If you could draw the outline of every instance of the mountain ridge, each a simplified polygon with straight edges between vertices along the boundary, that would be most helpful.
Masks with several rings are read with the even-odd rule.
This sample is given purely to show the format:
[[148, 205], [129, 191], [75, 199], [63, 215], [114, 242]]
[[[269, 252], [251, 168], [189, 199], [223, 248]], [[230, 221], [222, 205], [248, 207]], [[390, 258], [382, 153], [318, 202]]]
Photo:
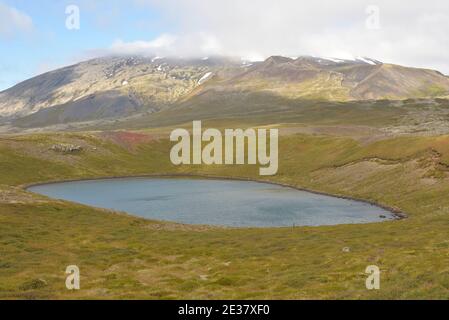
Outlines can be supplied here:
[[67, 123], [120, 118], [134, 115], [139, 113], [152, 114], [206, 93], [221, 92], [236, 95], [251, 92], [265, 92], [289, 99], [294, 99], [334, 101], [399, 100], [429, 98], [447, 98], [449, 94], [449, 78], [436, 70], [407, 67], [385, 63], [366, 57], [361, 57], [351, 60], [305, 56], [294, 58], [279, 56], [272, 56], [261, 62], [250, 62], [236, 58], [220, 57], [186, 58], [126, 56], [113, 56], [93, 59], [42, 74], [22, 82], [11, 88], [0, 92], [0, 117], [4, 123], [8, 122], [19, 126], [44, 126], [48, 124]]

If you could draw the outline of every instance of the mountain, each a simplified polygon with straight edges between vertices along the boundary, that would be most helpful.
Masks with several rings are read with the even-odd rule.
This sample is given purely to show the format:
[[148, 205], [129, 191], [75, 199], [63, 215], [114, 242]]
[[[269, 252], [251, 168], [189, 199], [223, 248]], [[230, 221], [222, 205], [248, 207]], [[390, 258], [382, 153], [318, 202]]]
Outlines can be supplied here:
[[7, 117], [15, 117], [27, 115], [49, 107], [60, 106], [68, 108], [69, 104], [77, 102], [79, 106], [84, 104], [80, 101], [95, 99], [99, 101], [110, 99], [114, 95], [122, 98], [127, 97], [130, 103], [143, 107], [154, 108], [171, 103], [192, 90], [206, 73], [222, 65], [232, 65], [232, 62], [219, 59], [195, 60], [131, 57], [111, 57], [91, 60], [50, 72], [44, 74], [20, 83], [12, 88], [0, 93], [0, 116]]
[[[246, 96], [257, 93], [290, 99], [321, 101], [400, 100], [422, 98], [447, 97], [449, 93], [449, 78], [438, 71], [405, 67], [381, 62], [373, 59], [361, 57], [351, 60], [305, 56], [296, 58], [273, 56], [262, 62], [249, 62], [234, 58], [216, 57], [193, 59], [152, 57], [105, 57], [91, 60], [46, 73], [28, 80], [0, 93], [0, 121], [16, 127], [43, 127], [51, 125], [98, 121], [108, 119], [119, 119], [141, 115], [153, 115], [175, 106], [177, 112], [184, 112], [179, 106], [187, 105], [194, 108], [192, 101], [210, 107], [217, 104], [217, 99], [224, 99], [245, 97], [245, 103], [252, 103]], [[207, 111], [219, 113], [220, 109]]]
[[391, 64], [385, 64], [375, 60], [364, 58], [353, 60], [344, 60], [307, 57], [301, 57], [296, 60], [282, 57], [271, 57], [262, 63], [258, 64], [246, 72], [242, 73], [231, 79], [225, 79], [220, 85], [232, 90], [241, 89], [252, 91], [257, 90], [263, 90], [273, 92], [285, 97], [337, 101], [362, 100], [379, 100], [383, 99], [398, 100], [443, 96], [449, 92], [449, 78], [436, 71], [423, 69], [409, 68]]

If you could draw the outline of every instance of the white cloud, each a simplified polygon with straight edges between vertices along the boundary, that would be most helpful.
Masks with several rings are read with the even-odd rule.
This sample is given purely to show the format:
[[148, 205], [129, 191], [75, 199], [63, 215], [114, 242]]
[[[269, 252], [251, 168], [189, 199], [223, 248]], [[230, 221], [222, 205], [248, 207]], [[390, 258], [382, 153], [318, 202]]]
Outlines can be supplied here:
[[179, 35], [167, 34], [163, 34], [152, 40], [148, 41], [140, 40], [127, 42], [121, 39], [115, 40], [109, 48], [92, 50], [79, 57], [78, 60], [106, 55], [129, 55], [160, 56], [204, 57], [205, 56], [222, 54], [223, 50], [218, 40], [213, 35], [202, 32], [196, 33]]
[[18, 33], [28, 33], [33, 31], [33, 22], [30, 16], [20, 11], [13, 7], [8, 6], [0, 2], [0, 37], [11, 37]]
[[[365, 56], [388, 62], [421, 67], [430, 67], [449, 73], [449, 62], [447, 55], [449, 48], [449, 1], [429, 0], [392, 1], [388, 0], [330, 0], [314, 1], [292, 0], [207, 0], [133, 0], [137, 4], [148, 10], [156, 9], [163, 14], [167, 25], [177, 26], [176, 39], [163, 50], [184, 55], [202, 55], [216, 53], [231, 55], [265, 57], [276, 54], [294, 56], [306, 54], [342, 58]], [[365, 24], [368, 18], [367, 7], [374, 5], [379, 9], [380, 29], [368, 29]], [[132, 47], [133, 43], [122, 43], [124, 47]], [[209, 43], [206, 39], [213, 39]]]
[[168, 34], [164, 34], [151, 41], [143, 41], [125, 42], [120, 39], [116, 40], [109, 49], [110, 53], [115, 54], [150, 54], [158, 52], [163, 52], [170, 49], [174, 44], [176, 40], [176, 37]]

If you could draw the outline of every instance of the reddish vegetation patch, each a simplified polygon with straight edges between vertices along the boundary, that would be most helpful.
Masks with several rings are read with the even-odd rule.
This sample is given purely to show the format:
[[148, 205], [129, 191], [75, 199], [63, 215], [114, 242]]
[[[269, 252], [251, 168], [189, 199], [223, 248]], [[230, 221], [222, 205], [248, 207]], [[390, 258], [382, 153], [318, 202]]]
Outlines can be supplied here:
[[101, 138], [107, 139], [125, 148], [133, 150], [141, 144], [148, 143], [156, 139], [155, 137], [146, 134], [129, 132], [117, 131], [119, 132], [105, 132], [100, 134]]

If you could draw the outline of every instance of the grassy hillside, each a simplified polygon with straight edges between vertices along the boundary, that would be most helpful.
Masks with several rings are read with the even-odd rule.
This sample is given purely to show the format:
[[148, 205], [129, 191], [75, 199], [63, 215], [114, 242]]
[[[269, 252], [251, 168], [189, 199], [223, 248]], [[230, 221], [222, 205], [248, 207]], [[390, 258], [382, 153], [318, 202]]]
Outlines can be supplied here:
[[[444, 99], [428, 100], [386, 101], [388, 100], [347, 102], [343, 103], [313, 100], [287, 99], [272, 93], [230, 92], [221, 92], [212, 90], [196, 96], [181, 103], [154, 114], [122, 119], [118, 121], [101, 123], [87, 123], [82, 126], [82, 130], [113, 130], [119, 128], [134, 129], [157, 128], [178, 125], [200, 119], [211, 122], [215, 125], [226, 125], [230, 124], [249, 125], [293, 124], [314, 125], [352, 125], [376, 127], [399, 126], [415, 126], [422, 123], [427, 131], [433, 128], [446, 127], [449, 107], [449, 101]], [[439, 124], [426, 125], [432, 120], [437, 120]], [[73, 127], [70, 130], [81, 130]], [[443, 132], [449, 132], [446, 128]]]
[[[280, 143], [280, 173], [269, 180], [310, 189], [369, 200], [400, 209], [409, 215], [409, 219], [368, 225], [348, 225], [312, 228], [250, 229], [227, 229], [203, 226], [189, 226], [152, 221], [37, 196], [22, 190], [20, 185], [46, 181], [114, 176], [177, 173], [185, 173], [258, 179], [257, 168], [244, 166], [226, 167], [173, 167], [168, 158], [170, 146], [164, 135], [121, 132], [106, 133], [54, 134], [2, 137], [0, 141], [0, 298], [143, 298], [148, 299], [171, 298], [263, 298], [301, 299], [306, 298], [428, 298], [449, 299], [449, 201], [448, 195], [449, 136], [429, 137], [402, 137], [363, 143], [347, 137], [294, 134], [282, 136]], [[69, 292], [65, 289], [65, 267], [71, 264], [77, 264], [81, 270], [81, 291]], [[365, 290], [365, 267], [372, 264], [378, 265], [382, 270], [381, 291]], [[84, 147], [80, 153], [61, 153], [50, 150], [53, 144], [68, 143]], [[350, 247], [350, 252], [344, 252], [343, 247]]]

